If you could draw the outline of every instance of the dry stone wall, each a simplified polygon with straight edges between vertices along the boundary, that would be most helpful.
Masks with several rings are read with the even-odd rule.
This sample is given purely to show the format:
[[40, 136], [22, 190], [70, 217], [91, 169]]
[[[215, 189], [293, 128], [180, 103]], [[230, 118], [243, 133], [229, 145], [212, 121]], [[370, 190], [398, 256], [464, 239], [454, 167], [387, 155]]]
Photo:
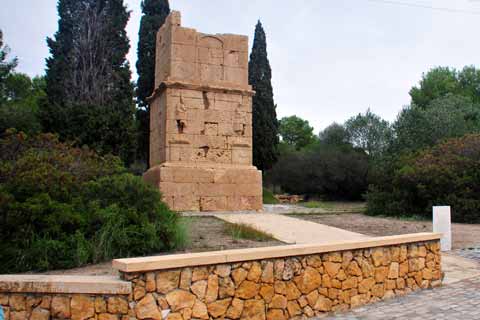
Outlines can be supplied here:
[[111, 295], [65, 294], [43, 294], [39, 293], [31, 294], [14, 293], [12, 294], [0, 294], [0, 304], [4, 309], [5, 320], [39, 320], [62, 319], [81, 320], [85, 319], [108, 320], [130, 320], [129, 311], [128, 295]]
[[188, 211], [257, 210], [262, 209], [262, 182], [261, 173], [252, 164], [252, 97], [254, 93], [248, 83], [248, 40], [246, 36], [223, 34], [208, 35], [181, 26], [180, 12], [172, 12], [157, 34], [156, 90], [150, 100], [150, 163], [152, 167], [144, 176], [144, 180], [158, 187], [168, 205], [175, 210]]
[[393, 246], [316, 254], [312, 255], [241, 262], [135, 273], [121, 273], [124, 280], [133, 281], [133, 305], [137, 319], [161, 319], [162, 314], [169, 320], [206, 319], [269, 319], [273, 320], [305, 318], [323, 315], [328, 312], [343, 311], [363, 305], [441, 285], [441, 261], [438, 241], [425, 242]]
[[4, 311], [6, 320], [87, 320], [134, 320], [138, 319], [159, 320], [222, 319], [259, 319], [263, 320], [304, 319], [329, 313], [341, 311], [420, 290], [440, 286], [442, 279], [439, 234], [419, 234], [367, 239], [362, 241], [317, 245], [295, 245], [267, 248], [243, 249], [211, 252], [113, 260], [113, 266], [120, 271], [120, 278], [96, 276], [92, 277], [69, 276], [15, 275], [0, 275], [0, 305]]

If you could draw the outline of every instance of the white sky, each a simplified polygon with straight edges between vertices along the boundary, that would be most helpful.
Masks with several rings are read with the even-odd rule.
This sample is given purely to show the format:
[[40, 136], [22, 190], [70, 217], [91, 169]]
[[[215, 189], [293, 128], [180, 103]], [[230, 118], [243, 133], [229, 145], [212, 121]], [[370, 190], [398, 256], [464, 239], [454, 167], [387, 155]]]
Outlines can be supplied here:
[[[335, 121], [340, 123], [369, 107], [376, 113], [388, 120], [393, 121], [401, 107], [409, 103], [408, 90], [419, 81], [422, 73], [435, 66], [450, 66], [461, 68], [466, 65], [480, 65], [480, 0], [301, 0], [291, 1], [269, 0], [170, 0], [171, 9], [182, 11], [183, 25], [207, 33], [235, 33], [248, 35], [252, 38], [256, 22], [260, 18], [266, 31], [269, 57], [273, 72], [273, 84], [278, 116], [282, 117], [295, 114], [309, 121], [318, 131]], [[0, 27], [4, 32], [5, 41], [21, 62], [17, 70], [32, 75], [44, 74], [45, 60], [49, 53], [45, 38], [53, 35], [57, 28], [56, 0], [1, 0]], [[125, 0], [132, 12], [127, 31], [132, 45], [128, 58], [134, 72], [140, 15], [140, 0]], [[426, 9], [421, 6], [454, 9], [450, 11]], [[415, 6], [401, 6], [397, 2], [411, 4]]]

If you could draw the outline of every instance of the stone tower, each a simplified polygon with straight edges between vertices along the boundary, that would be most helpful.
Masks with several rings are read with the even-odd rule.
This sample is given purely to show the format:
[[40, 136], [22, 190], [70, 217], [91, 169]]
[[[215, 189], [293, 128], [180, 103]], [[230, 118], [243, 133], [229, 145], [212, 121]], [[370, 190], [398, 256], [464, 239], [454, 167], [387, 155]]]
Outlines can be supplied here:
[[173, 11], [157, 33], [155, 84], [155, 90], [150, 99], [150, 159], [151, 167], [144, 175], [144, 180], [158, 187], [162, 193], [164, 201], [174, 210], [187, 211], [258, 210], [262, 209], [262, 174], [252, 164], [252, 97], [254, 93], [248, 82], [248, 37], [239, 35], [221, 34], [210, 35], [200, 33], [193, 29], [181, 27], [181, 13]]

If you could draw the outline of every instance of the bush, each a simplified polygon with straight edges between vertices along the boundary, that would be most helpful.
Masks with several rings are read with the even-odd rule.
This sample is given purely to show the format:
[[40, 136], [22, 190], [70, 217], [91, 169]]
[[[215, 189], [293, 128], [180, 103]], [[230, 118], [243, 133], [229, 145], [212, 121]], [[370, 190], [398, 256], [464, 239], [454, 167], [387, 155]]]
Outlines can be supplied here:
[[432, 205], [450, 205], [452, 209], [452, 218], [453, 222], [480, 223], [480, 134], [472, 134], [459, 138], [453, 138], [428, 149], [397, 160], [393, 166], [386, 171], [391, 171], [391, 179], [379, 180], [376, 184], [371, 186], [367, 196], [368, 201], [367, 212], [371, 214], [415, 216], [431, 217]]
[[273, 193], [269, 190], [265, 188], [263, 188], [263, 203], [266, 204], [278, 204], [279, 202], [275, 197]]
[[363, 194], [367, 188], [368, 156], [362, 150], [356, 149], [347, 144], [342, 146], [335, 146], [321, 143], [310, 150], [303, 152], [297, 152], [283, 156], [271, 171], [269, 179], [274, 184], [281, 187], [283, 191], [293, 194], [301, 194], [309, 196], [318, 196], [328, 199], [357, 200], [361, 199]]
[[141, 178], [128, 174], [118, 158], [111, 156], [101, 157], [90, 150], [74, 148], [70, 144], [60, 143], [55, 136], [47, 134], [29, 137], [22, 133], [9, 132], [0, 142], [0, 253], [0, 272], [17, 272], [77, 267], [87, 263], [93, 263], [113, 258], [152, 253], [172, 249], [179, 245], [177, 239], [182, 239], [178, 215], [170, 210], [162, 202], [158, 191], [142, 182]]

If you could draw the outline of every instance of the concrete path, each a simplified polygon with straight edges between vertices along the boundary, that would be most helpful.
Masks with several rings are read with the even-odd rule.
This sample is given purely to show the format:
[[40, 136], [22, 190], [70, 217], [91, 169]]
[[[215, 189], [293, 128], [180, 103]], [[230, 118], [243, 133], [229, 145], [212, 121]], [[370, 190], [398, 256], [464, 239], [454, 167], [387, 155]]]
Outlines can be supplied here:
[[244, 213], [219, 213], [213, 215], [216, 217], [230, 223], [239, 223], [246, 224], [271, 235], [275, 238], [281, 241], [289, 244], [324, 243], [371, 238], [371, 237], [361, 234], [348, 231], [341, 229], [320, 224], [291, 217], [277, 214], [265, 213], [258, 214]]
[[472, 259], [468, 259], [460, 256], [453, 252], [447, 253], [442, 253], [442, 271], [445, 272], [445, 277], [443, 281], [443, 285], [449, 285], [456, 282], [475, 277], [480, 277], [480, 264], [476, 261]]

